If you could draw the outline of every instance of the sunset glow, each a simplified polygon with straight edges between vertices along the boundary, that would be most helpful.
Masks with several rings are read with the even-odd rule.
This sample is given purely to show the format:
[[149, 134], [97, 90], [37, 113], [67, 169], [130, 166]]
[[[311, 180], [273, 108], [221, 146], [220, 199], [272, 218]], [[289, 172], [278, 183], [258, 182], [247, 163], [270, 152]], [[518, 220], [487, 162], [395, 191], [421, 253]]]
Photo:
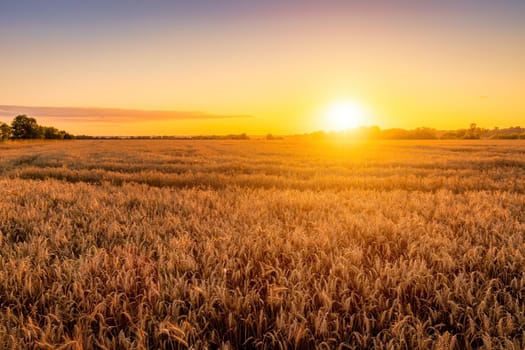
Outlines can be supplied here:
[[331, 130], [340, 131], [361, 126], [366, 122], [367, 113], [361, 105], [353, 101], [341, 101], [330, 106], [325, 113], [325, 116], [327, 124], [327, 129]]
[[[525, 2], [516, 0], [488, 1], [482, 0], [446, 1], [298, 1], [163, 1], [45, 1], [1, 1], [0, 8], [0, 77], [0, 121], [8, 122], [18, 113], [31, 115], [41, 122], [69, 130], [74, 133], [100, 135], [265, 133], [290, 134], [353, 127], [363, 123], [384, 128], [429, 126], [444, 129], [466, 127], [473, 122], [485, 127], [520, 125], [525, 115], [525, 46], [522, 41], [525, 34]], [[319, 109], [330, 101], [337, 101], [339, 96], [353, 96], [375, 112], [364, 121], [359, 116], [328, 122], [319, 117]], [[108, 109], [138, 111], [116, 118], [98, 113]], [[51, 112], [55, 108], [83, 109], [83, 115]], [[199, 112], [200, 118], [186, 117]], [[16, 112], [6, 107], [18, 106]]]

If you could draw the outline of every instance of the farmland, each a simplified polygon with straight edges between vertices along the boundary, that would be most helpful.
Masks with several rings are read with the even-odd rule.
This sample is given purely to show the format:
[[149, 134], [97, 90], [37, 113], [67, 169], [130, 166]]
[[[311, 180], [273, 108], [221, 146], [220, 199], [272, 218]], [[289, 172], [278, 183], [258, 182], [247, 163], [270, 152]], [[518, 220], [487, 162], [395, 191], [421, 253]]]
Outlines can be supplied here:
[[525, 143], [521, 141], [311, 141], [289, 140], [210, 141], [114, 140], [0, 143], [0, 348], [82, 349], [99, 348], [436, 348], [525, 348]]

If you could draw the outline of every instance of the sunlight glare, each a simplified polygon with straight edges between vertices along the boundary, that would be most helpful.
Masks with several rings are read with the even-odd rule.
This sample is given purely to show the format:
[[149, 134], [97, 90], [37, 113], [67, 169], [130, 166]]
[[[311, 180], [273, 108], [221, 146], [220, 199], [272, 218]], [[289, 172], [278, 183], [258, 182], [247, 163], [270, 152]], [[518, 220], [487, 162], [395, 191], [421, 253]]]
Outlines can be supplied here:
[[364, 125], [362, 124], [366, 121], [367, 113], [363, 106], [353, 101], [342, 101], [335, 103], [328, 108], [325, 113], [325, 119], [328, 129], [334, 131], [341, 131], [358, 127]]

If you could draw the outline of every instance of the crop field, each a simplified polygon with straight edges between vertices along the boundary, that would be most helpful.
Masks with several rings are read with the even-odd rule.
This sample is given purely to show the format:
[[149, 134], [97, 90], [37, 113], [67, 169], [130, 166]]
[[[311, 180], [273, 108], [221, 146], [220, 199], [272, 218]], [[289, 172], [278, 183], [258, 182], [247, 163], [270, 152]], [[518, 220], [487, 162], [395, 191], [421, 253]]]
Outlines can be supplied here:
[[287, 139], [274, 141], [94, 140], [0, 143], [0, 348], [69, 349], [157, 349], [254, 348], [258, 349], [365, 348], [417, 349], [525, 348], [525, 141], [310, 141]]

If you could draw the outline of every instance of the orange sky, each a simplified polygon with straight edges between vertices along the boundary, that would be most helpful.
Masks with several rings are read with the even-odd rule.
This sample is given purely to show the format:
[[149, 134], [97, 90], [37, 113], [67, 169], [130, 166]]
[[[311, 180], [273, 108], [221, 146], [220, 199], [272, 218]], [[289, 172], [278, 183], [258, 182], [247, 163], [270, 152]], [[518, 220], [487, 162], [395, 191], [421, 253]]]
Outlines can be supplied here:
[[[124, 2], [119, 0], [108, 5], [100, 0], [89, 6], [77, 2], [49, 1], [50, 8], [40, 8], [37, 1], [27, 1], [22, 5], [2, 4], [0, 11], [0, 121], [9, 122], [15, 114], [24, 113], [36, 117], [40, 124], [57, 126], [76, 134], [109, 135], [222, 134], [228, 133], [275, 134], [303, 133], [328, 128], [324, 111], [335, 102], [349, 100], [364, 106], [369, 113], [363, 124], [407, 128], [427, 126], [445, 129], [465, 127], [473, 121], [484, 127], [524, 125], [525, 118], [525, 30], [523, 2], [506, 0], [494, 4], [487, 1], [430, 1], [424, 6], [411, 1], [400, 1], [394, 6], [385, 1], [372, 1], [376, 6], [363, 6], [354, 1], [268, 2], [257, 7], [233, 0], [221, 2], [204, 1], [195, 6], [160, 1], [139, 6], [137, 1]], [[90, 118], [79, 114], [75, 107], [92, 108]], [[116, 117], [103, 108], [127, 109]], [[63, 110], [30, 108], [35, 106], [69, 107]]]

